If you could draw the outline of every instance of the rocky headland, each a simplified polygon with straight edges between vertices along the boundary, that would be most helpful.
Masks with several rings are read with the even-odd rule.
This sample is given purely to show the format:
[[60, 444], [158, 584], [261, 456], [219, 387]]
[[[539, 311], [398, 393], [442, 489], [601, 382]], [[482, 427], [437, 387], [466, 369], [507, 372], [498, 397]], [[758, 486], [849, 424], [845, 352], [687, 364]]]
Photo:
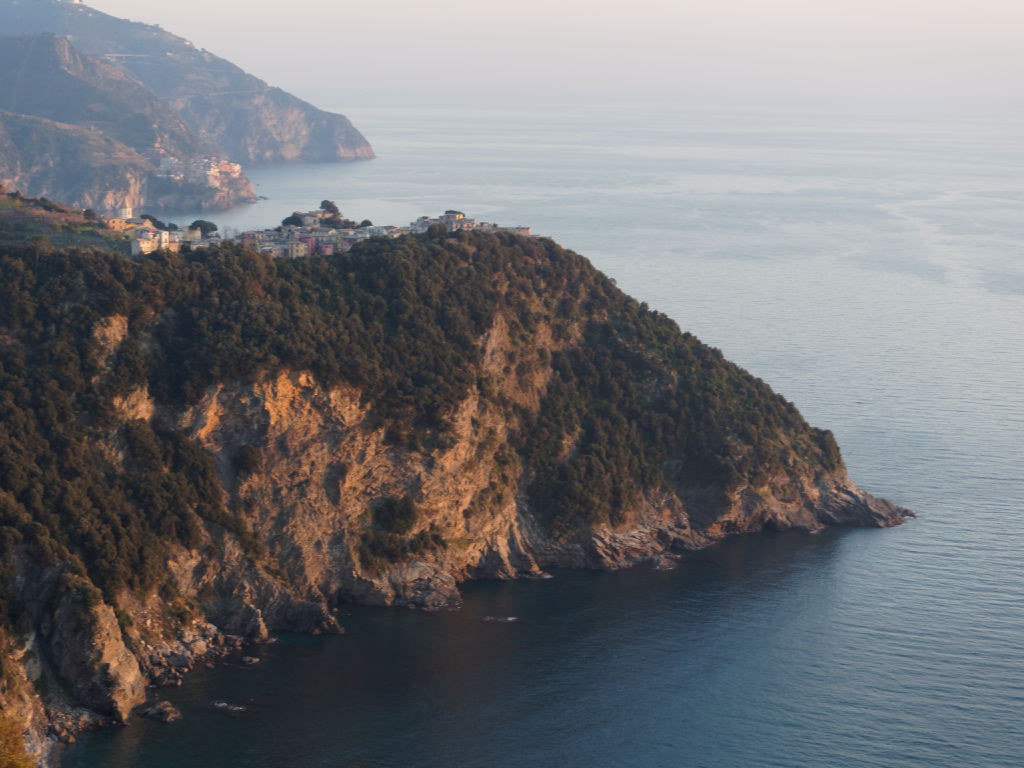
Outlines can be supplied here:
[[659, 314], [628, 298], [584, 259], [546, 239], [463, 232], [366, 241], [345, 255], [305, 260], [274, 260], [234, 245], [190, 255], [161, 254], [139, 263], [101, 252], [69, 252], [39, 262], [28, 250], [7, 249], [0, 262], [0, 523], [4, 714], [24, 727], [26, 745], [40, 760], [78, 728], [125, 720], [142, 704], [151, 717], [174, 718], [146, 689], [176, 683], [193, 667], [276, 631], [339, 632], [336, 607], [347, 602], [438, 608], [459, 605], [459, 585], [467, 580], [530, 577], [556, 567], [611, 569], [670, 561], [728, 536], [771, 530], [818, 530], [827, 525], [894, 526], [912, 513], [860, 490], [849, 478], [831, 433], [808, 426], [791, 403]]

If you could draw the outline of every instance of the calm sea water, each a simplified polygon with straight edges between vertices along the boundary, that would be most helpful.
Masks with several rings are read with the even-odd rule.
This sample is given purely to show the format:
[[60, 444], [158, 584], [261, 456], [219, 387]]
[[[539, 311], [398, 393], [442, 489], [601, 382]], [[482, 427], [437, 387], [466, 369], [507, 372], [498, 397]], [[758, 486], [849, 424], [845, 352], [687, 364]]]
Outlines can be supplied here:
[[[185, 720], [168, 726], [144, 721], [82, 738], [68, 756], [72, 768], [440, 766], [1019, 766], [1024, 764], [1024, 155], [1021, 126], [887, 122], [638, 109], [612, 115], [605, 108], [498, 110], [348, 109], [380, 155], [370, 163], [265, 169], [251, 174], [266, 202], [212, 218], [233, 229], [272, 225], [289, 213], [333, 198], [349, 217], [397, 224], [453, 207], [479, 218], [529, 226], [586, 255], [628, 292], [661, 310], [792, 399], [812, 423], [835, 430], [852, 476], [863, 487], [916, 510], [921, 517], [898, 529], [770, 535], [732, 540], [687, 557], [670, 573], [646, 569], [610, 574], [559, 572], [552, 581], [469, 585], [461, 612], [436, 614], [353, 608], [341, 638], [286, 637], [259, 651], [261, 665], [198, 671], [184, 687], [160, 692], [182, 710]], [[214, 698], [248, 705], [246, 714], [230, 719], [211, 709]], [[493, 615], [521, 617], [516, 623], [484, 622]]]

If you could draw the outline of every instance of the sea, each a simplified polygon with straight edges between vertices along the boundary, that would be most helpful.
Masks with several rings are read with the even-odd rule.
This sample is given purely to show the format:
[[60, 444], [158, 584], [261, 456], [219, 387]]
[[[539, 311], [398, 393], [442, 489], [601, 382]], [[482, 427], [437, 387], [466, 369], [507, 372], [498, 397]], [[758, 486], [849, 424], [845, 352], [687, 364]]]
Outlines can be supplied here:
[[[352, 606], [343, 610], [344, 636], [281, 635], [251, 651], [261, 662], [196, 670], [181, 687], [158, 691], [184, 714], [172, 725], [146, 721], [83, 735], [67, 754], [68, 768], [648, 767], [783, 768], [1003, 767], [1024, 766], [1024, 141], [1024, 123], [970, 116], [926, 119], [690, 108], [685, 105], [508, 103], [476, 108], [371, 105], [343, 110], [368, 137], [379, 157], [369, 162], [250, 169], [261, 202], [210, 217], [227, 233], [276, 225], [284, 216], [331, 199], [352, 219], [399, 225], [453, 208], [479, 220], [524, 226], [586, 256], [623, 290], [667, 315], [793, 401], [812, 424], [834, 430], [854, 482], [918, 513], [902, 527], [740, 536], [683, 557], [673, 571], [558, 572], [549, 580], [466, 584], [462, 610], [436, 613]], [[211, 705], [216, 700], [245, 707], [233, 717]], [[165, 217], [184, 225], [201, 213]]]

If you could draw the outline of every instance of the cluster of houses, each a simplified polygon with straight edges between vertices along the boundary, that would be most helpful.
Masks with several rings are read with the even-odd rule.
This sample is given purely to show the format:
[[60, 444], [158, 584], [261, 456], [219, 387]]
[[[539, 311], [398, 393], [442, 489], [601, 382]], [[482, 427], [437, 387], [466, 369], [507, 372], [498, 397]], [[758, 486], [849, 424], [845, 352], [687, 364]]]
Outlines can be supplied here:
[[524, 235], [531, 235], [529, 227], [502, 227], [495, 224], [467, 218], [461, 212], [450, 210], [437, 218], [422, 216], [407, 227], [387, 226], [375, 226], [367, 222], [357, 227], [331, 226], [332, 214], [322, 210], [306, 212], [297, 212], [285, 220], [293, 222], [274, 229], [243, 232], [236, 240], [247, 246], [258, 249], [275, 257], [303, 258], [313, 255], [330, 255], [349, 251], [357, 242], [373, 237], [397, 238], [405, 235], [426, 233], [432, 225], [441, 225], [448, 232], [471, 230], [494, 232], [501, 231]]
[[485, 222], [478, 222], [474, 219], [466, 218], [462, 211], [448, 210], [442, 215], [436, 218], [424, 216], [411, 223], [404, 233], [421, 234], [426, 232], [432, 225], [439, 224], [449, 232], [464, 230], [472, 230], [493, 232], [502, 231], [522, 235], [531, 236], [530, 227], [519, 226], [513, 227], [503, 227], [493, 223]]
[[197, 184], [215, 189], [220, 188], [224, 179], [239, 179], [242, 175], [242, 166], [224, 159], [213, 157], [196, 158], [186, 161], [170, 155], [162, 148], [158, 146], [143, 153], [144, 157], [152, 162], [157, 168], [157, 175], [177, 181]]
[[276, 258], [298, 258], [347, 252], [358, 242], [374, 237], [394, 238], [412, 234], [425, 234], [431, 226], [438, 225], [448, 232], [471, 230], [486, 232], [507, 232], [519, 235], [531, 235], [530, 227], [506, 227], [465, 217], [462, 212], [450, 210], [437, 217], [421, 217], [406, 227], [388, 226], [374, 226], [369, 221], [357, 226], [335, 226], [339, 221], [351, 225], [337, 214], [321, 210], [295, 213], [274, 229], [247, 231], [231, 239], [223, 239], [215, 232], [205, 235], [199, 228], [182, 228], [172, 231], [161, 230], [149, 219], [134, 219], [131, 207], [125, 207], [106, 222], [108, 228], [125, 234], [129, 238], [132, 256], [144, 255], [159, 250], [177, 252], [185, 245], [196, 248], [232, 241], [257, 249]]
[[154, 228], [150, 225], [138, 227], [133, 231], [130, 243], [132, 256], [148, 254], [158, 250], [164, 250], [172, 252], [178, 252], [183, 244], [194, 248], [200, 248], [223, 242], [215, 232], [205, 238], [199, 228], [182, 228], [175, 231], [168, 231]]
[[107, 219], [106, 224], [108, 229], [123, 233], [129, 238], [132, 256], [144, 255], [159, 250], [178, 252], [183, 244], [194, 248], [203, 247], [222, 242], [216, 231], [205, 236], [200, 228], [181, 228], [174, 231], [168, 231], [155, 227], [151, 220], [134, 218], [132, 206], [125, 206], [118, 211], [117, 216]]

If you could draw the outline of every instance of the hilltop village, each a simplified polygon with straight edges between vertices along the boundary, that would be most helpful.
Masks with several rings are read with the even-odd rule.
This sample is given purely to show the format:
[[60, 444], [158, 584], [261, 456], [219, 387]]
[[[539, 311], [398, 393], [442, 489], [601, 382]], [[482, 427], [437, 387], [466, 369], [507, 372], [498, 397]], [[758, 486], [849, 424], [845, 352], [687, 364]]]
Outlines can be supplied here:
[[374, 237], [398, 238], [407, 235], [426, 233], [432, 226], [438, 226], [449, 232], [468, 230], [531, 235], [530, 227], [522, 226], [507, 227], [466, 217], [461, 211], [449, 210], [437, 217], [422, 216], [404, 227], [390, 225], [378, 226], [367, 220], [358, 224], [343, 217], [335, 204], [325, 199], [318, 210], [294, 213], [283, 220], [280, 226], [270, 229], [247, 231], [230, 238], [222, 237], [211, 222], [197, 221], [188, 227], [180, 228], [165, 224], [145, 214], [139, 219], [133, 218], [131, 209], [120, 210], [118, 216], [107, 221], [107, 228], [126, 233], [130, 241], [132, 255], [143, 255], [158, 250], [178, 251], [184, 246], [199, 248], [227, 242], [236, 242], [259, 250], [277, 258], [298, 258], [347, 252], [358, 242]]

